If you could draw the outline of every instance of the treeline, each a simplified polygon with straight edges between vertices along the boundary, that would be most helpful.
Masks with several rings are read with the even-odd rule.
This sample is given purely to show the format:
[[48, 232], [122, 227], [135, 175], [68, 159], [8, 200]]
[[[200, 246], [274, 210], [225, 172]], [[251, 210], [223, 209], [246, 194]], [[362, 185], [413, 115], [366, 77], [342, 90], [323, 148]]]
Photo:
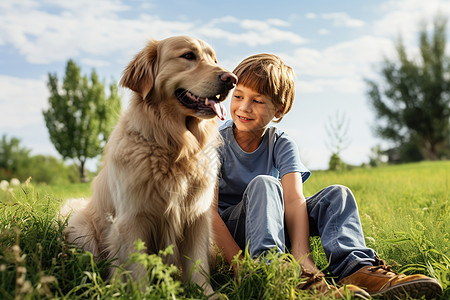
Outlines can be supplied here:
[[61, 160], [55, 157], [46, 155], [31, 155], [31, 150], [21, 146], [21, 141], [17, 138], [13, 137], [9, 138], [3, 134], [0, 144], [0, 179], [10, 181], [15, 178], [23, 182], [31, 176], [33, 183], [60, 184], [75, 183], [80, 182], [79, 169], [75, 164], [67, 165]]

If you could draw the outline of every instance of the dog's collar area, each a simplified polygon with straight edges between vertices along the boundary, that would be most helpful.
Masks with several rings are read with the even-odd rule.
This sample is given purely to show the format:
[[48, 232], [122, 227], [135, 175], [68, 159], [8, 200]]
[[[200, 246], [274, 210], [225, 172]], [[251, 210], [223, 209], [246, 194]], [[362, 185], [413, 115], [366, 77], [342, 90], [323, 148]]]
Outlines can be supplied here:
[[216, 114], [220, 119], [224, 120], [226, 112], [224, 107], [221, 102], [226, 99], [228, 93], [224, 94], [218, 94], [214, 96], [202, 97], [195, 95], [189, 91], [181, 88], [175, 91], [175, 95], [181, 104], [188, 108], [193, 109], [197, 111], [201, 111], [201, 115]]

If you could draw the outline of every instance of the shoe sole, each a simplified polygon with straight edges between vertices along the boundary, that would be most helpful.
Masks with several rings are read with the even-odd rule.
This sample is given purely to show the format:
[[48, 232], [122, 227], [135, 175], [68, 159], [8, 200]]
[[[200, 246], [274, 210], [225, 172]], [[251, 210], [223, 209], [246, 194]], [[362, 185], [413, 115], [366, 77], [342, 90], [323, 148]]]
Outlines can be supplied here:
[[436, 298], [437, 296], [442, 294], [442, 289], [438, 281], [430, 278], [426, 279], [422, 279], [416, 280], [412, 282], [407, 282], [403, 284], [399, 284], [385, 290], [374, 293], [368, 293], [372, 296], [381, 296], [391, 299], [396, 299], [401, 298], [407, 295], [412, 298], [420, 298], [424, 296], [428, 299]]
[[358, 291], [359, 292], [354, 292], [352, 295], [351, 293], [349, 294], [353, 297], [351, 298], [359, 299], [363, 299], [367, 300], [371, 297], [369, 293], [365, 292], [366, 291], [362, 292]]

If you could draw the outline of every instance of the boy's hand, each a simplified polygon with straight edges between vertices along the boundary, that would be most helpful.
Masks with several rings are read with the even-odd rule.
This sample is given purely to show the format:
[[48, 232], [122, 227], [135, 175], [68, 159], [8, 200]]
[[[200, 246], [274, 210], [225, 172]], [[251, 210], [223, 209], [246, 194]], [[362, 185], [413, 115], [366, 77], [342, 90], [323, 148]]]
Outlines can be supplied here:
[[318, 273], [322, 273], [317, 267], [314, 263], [309, 255], [308, 256], [303, 258], [299, 260], [299, 262], [303, 269], [310, 273], [316, 274]]

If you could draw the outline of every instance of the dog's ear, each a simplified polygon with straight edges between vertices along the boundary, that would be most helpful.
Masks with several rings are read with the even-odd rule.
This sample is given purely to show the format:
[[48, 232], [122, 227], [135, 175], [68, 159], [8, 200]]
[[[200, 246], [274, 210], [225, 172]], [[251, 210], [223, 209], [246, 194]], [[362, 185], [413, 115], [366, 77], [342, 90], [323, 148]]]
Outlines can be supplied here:
[[158, 41], [152, 40], [147, 44], [145, 48], [138, 53], [125, 69], [120, 83], [121, 86], [126, 87], [141, 95], [144, 100], [153, 87], [156, 69], [157, 51]]

